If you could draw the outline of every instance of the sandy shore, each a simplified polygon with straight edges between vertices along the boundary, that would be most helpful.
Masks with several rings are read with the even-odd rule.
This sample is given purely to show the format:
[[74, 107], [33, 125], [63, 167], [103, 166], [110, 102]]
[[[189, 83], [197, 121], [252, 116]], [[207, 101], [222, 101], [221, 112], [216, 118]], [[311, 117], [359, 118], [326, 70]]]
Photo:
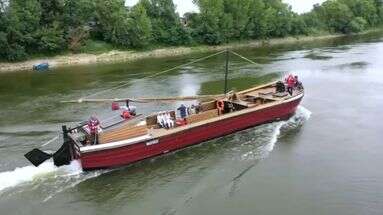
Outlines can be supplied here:
[[291, 37], [276, 39], [272, 39], [265, 41], [244, 41], [231, 43], [226, 45], [214, 46], [179, 47], [170, 47], [146, 51], [112, 51], [105, 53], [96, 55], [92, 54], [72, 54], [52, 57], [50, 58], [35, 59], [22, 62], [8, 63], [0, 63], [0, 72], [14, 72], [19, 71], [32, 70], [33, 65], [39, 63], [48, 62], [51, 68], [56, 67], [62, 67], [76, 65], [83, 65], [101, 63], [109, 63], [126, 62], [149, 58], [156, 58], [176, 56], [185, 55], [200, 52], [215, 51], [222, 50], [226, 48], [233, 48], [250, 47], [254, 48], [264, 46], [272, 46], [286, 44], [290, 44], [330, 39], [343, 37], [346, 35], [326, 35], [324, 36], [313, 36]]

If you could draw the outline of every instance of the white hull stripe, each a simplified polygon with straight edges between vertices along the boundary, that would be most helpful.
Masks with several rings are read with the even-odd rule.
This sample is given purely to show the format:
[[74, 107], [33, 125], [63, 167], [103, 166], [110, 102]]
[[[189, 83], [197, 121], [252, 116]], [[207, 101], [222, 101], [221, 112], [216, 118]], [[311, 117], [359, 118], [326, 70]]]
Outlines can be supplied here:
[[125, 140], [114, 142], [103, 144], [97, 145], [85, 146], [80, 148], [80, 152], [83, 153], [98, 151], [116, 148], [123, 146], [131, 145], [134, 144], [148, 140], [152, 139], [153, 137], [149, 134], [146, 135], [137, 137]]

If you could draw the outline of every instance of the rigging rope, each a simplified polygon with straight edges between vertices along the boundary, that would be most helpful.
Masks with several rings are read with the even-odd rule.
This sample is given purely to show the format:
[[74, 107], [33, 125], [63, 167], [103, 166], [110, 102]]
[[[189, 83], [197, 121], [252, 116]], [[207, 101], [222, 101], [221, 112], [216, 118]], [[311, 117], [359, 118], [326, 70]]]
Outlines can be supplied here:
[[239, 54], [233, 51], [230, 51], [231, 53], [241, 58], [246, 61], [251, 62], [249, 63], [259, 66], [261, 65], [257, 63]]
[[143, 77], [132, 81], [122, 82], [118, 85], [111, 88], [100, 91], [92, 94], [85, 97], [80, 98], [79, 101], [98, 95], [105, 93], [109, 91], [118, 89], [146, 78], [151, 78], [167, 73], [179, 68], [191, 65], [192, 64], [199, 62], [226, 52], [226, 50], [224, 50], [214, 54], [201, 58], [195, 60], [188, 63], [187, 63], [180, 65], [174, 67], [151, 75], [145, 76]]
[[40, 146], [41, 147], [43, 147], [51, 143], [59, 138], [59, 135], [57, 135], [57, 136], [48, 141]]

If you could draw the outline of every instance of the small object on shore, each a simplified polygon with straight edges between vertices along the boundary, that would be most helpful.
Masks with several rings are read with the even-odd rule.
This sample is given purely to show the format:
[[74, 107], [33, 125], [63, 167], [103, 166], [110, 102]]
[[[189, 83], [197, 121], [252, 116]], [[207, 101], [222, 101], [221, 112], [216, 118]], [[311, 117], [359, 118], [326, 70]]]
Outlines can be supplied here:
[[33, 70], [36, 71], [45, 71], [49, 69], [49, 63], [39, 63], [41, 64], [37, 64], [33, 65]]

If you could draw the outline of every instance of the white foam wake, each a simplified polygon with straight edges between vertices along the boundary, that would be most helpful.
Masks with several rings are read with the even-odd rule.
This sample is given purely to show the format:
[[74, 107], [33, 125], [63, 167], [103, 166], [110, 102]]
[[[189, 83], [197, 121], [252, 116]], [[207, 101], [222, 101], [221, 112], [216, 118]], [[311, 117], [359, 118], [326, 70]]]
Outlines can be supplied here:
[[279, 137], [281, 132], [281, 128], [286, 124], [285, 120], [284, 122], [278, 122], [274, 129], [273, 133], [271, 134], [271, 138], [269, 143], [265, 145], [264, 149], [266, 150], [264, 151], [270, 152], [274, 149], [275, 145], [278, 140], [278, 136]]
[[265, 149], [269, 152], [270, 152], [274, 149], [275, 145], [277, 142], [282, 130], [284, 127], [295, 128], [301, 125], [310, 118], [312, 113], [309, 110], [302, 106], [298, 106], [298, 108], [294, 116], [290, 118], [290, 119], [286, 121], [278, 122], [271, 136], [271, 140], [270, 141], [265, 147]]
[[80, 174], [82, 170], [80, 162], [76, 161], [72, 161], [70, 165], [59, 167], [54, 166], [53, 161], [47, 161], [38, 167], [32, 166], [28, 166], [17, 168], [12, 171], [2, 172], [0, 174], [0, 191], [28, 182], [30, 182], [41, 177], [45, 177], [50, 175], [57, 176], [68, 176]]
[[299, 106], [294, 116], [289, 119], [290, 120], [277, 122], [266, 125], [258, 130], [257, 131], [262, 133], [261, 137], [258, 137], [258, 141], [264, 141], [267, 143], [260, 147], [249, 151], [243, 154], [241, 157], [242, 160], [254, 159], [258, 159], [267, 157], [269, 153], [273, 151], [277, 142], [283, 131], [297, 128], [301, 126], [306, 121], [310, 118], [311, 112], [307, 109], [302, 106]]

